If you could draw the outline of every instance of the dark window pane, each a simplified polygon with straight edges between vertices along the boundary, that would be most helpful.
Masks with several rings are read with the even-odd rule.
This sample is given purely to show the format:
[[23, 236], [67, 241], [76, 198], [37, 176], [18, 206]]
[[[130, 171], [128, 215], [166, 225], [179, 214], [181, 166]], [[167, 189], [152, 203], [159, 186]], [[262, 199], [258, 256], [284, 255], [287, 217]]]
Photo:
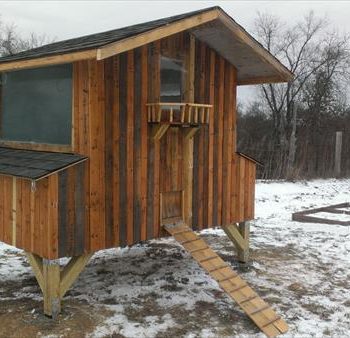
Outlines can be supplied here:
[[161, 91], [160, 95], [161, 97], [161, 102], [181, 102], [182, 90], [183, 66], [181, 61], [161, 56]]
[[34, 69], [15, 71], [2, 74], [2, 100], [0, 130], [0, 138], [4, 140], [56, 144], [71, 144], [72, 90], [72, 64], [66, 64]]

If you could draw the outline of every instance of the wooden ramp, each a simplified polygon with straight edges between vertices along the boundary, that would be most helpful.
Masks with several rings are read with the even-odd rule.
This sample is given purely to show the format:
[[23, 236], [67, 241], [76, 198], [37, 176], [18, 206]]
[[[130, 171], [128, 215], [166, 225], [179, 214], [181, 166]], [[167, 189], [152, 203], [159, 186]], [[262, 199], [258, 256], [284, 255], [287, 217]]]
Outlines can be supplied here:
[[241, 277], [211, 249], [205, 241], [197, 236], [188, 226], [182, 223], [164, 225], [164, 227], [192, 256], [199, 264], [203, 268], [208, 272], [211, 277], [217, 281], [219, 285], [243, 310], [264, 333], [269, 337], [274, 337], [280, 334], [287, 332], [288, 326], [284, 320], [279, 317], [271, 307], [255, 293]]

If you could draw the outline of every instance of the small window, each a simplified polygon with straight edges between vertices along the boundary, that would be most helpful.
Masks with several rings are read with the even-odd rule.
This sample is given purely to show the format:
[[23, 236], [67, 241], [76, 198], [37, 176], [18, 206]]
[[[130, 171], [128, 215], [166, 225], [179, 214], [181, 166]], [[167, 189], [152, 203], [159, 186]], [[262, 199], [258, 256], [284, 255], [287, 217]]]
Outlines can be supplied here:
[[162, 56], [161, 59], [161, 91], [160, 95], [161, 102], [171, 102], [178, 103], [182, 101], [183, 89], [183, 79], [184, 69], [182, 61]]
[[71, 143], [72, 111], [72, 64], [61, 65], [2, 73], [1, 78], [1, 100], [0, 123], [0, 140], [7, 141], [30, 142], [52, 144], [68, 145]]

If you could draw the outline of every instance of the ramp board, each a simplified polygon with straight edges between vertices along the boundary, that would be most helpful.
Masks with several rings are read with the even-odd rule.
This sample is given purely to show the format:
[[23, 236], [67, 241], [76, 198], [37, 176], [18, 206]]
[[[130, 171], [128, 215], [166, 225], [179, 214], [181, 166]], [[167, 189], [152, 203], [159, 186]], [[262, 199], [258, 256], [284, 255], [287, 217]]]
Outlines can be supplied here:
[[203, 269], [207, 271], [212, 278], [217, 281], [219, 285], [241, 308], [268, 337], [274, 337], [288, 331], [288, 326], [284, 320], [276, 314], [272, 308], [254, 292], [242, 278], [210, 248], [206, 242], [198, 236], [187, 226], [183, 222], [175, 224], [164, 225], [164, 228], [187, 250]]

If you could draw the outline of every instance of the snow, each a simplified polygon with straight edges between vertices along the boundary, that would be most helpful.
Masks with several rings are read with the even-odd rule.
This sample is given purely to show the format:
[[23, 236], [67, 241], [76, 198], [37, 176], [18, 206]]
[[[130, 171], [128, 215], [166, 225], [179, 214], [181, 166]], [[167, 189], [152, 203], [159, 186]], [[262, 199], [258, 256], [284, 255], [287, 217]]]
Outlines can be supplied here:
[[[211, 246], [221, 254], [250, 284], [289, 324], [291, 330], [283, 337], [345, 337], [350, 335], [350, 226], [332, 225], [294, 222], [290, 219], [293, 212], [350, 201], [350, 179], [332, 179], [295, 182], [259, 181], [256, 188], [256, 218], [251, 224], [251, 265], [245, 268], [237, 264], [233, 247], [221, 229], [205, 230], [201, 233]], [[258, 338], [263, 336], [238, 308], [171, 237], [159, 240], [155, 240], [128, 248], [107, 250], [97, 253], [65, 298], [65, 303], [78, 305], [90, 313], [93, 328], [86, 328], [85, 337], [104, 337], [114, 335], [118, 337], [227, 337]], [[0, 322], [2, 317], [1, 309], [6, 300], [28, 298], [38, 303], [41, 298], [39, 287], [26, 282], [33, 275], [21, 251], [0, 243]], [[72, 312], [64, 315], [59, 333], [37, 326], [37, 336], [56, 337], [74, 332], [74, 325], [68, 325], [68, 315], [73, 316]], [[35, 306], [30, 304], [23, 310], [26, 316], [40, 316], [40, 304]], [[10, 282], [22, 280], [22, 287], [12, 292], [5, 292]], [[343, 216], [350, 216], [333, 214], [332, 218]], [[15, 310], [10, 307], [6, 310], [10, 312]]]

